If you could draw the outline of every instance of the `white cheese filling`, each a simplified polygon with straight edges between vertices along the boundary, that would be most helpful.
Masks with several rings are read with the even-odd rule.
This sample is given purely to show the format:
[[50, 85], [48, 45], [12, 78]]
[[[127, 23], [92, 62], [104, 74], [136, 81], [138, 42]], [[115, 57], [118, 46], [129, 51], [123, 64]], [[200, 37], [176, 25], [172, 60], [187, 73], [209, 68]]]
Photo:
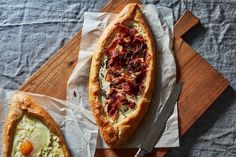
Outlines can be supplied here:
[[11, 154], [12, 157], [24, 157], [21, 152], [20, 149], [20, 145], [25, 141], [29, 141], [33, 146], [33, 150], [31, 154], [27, 157], [64, 157], [64, 154], [62, 148], [59, 144], [59, 140], [58, 137], [51, 133], [49, 129], [39, 120], [35, 118], [25, 115], [24, 114], [22, 118], [17, 124], [15, 133], [13, 141], [13, 145], [12, 149]]

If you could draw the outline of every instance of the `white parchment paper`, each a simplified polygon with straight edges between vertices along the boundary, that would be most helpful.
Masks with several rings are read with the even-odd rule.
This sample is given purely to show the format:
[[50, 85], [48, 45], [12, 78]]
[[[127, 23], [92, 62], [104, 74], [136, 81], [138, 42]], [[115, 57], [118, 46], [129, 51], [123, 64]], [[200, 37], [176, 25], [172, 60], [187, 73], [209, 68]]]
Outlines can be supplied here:
[[[151, 5], [147, 5], [143, 7], [143, 11], [152, 29], [156, 40], [157, 50], [156, 80], [153, 95], [153, 99], [149, 109], [144, 119], [134, 134], [123, 147], [130, 148], [134, 148], [140, 145], [150, 129], [153, 122], [158, 116], [170, 93], [176, 80], [176, 69], [175, 60], [171, 50], [173, 41], [173, 19], [172, 10], [168, 8]], [[89, 110], [88, 91], [88, 84], [90, 67], [93, 50], [98, 39], [106, 27], [115, 16], [114, 14], [106, 13], [100, 13], [86, 12], [84, 16], [84, 20], [82, 32], [78, 62], [68, 82], [67, 100], [84, 109]], [[174, 111], [168, 121], [164, 132], [160, 140], [155, 147], [175, 147], [179, 146], [178, 118], [177, 103], [176, 103]], [[102, 148], [108, 147], [98, 133], [97, 142], [97, 147]], [[93, 121], [91, 128], [97, 129], [94, 121]]]
[[[62, 132], [69, 148], [70, 152], [73, 157], [89, 157], [94, 156], [96, 145], [97, 130], [92, 131], [94, 130], [89, 126], [93, 126], [93, 121], [92, 117], [91, 112], [74, 104], [70, 103], [47, 96], [30, 93], [25, 93], [32, 97], [40, 106], [47, 110], [47, 111], [53, 118], [61, 129]], [[3, 133], [4, 125], [8, 112], [10, 100], [15, 92], [15, 91], [4, 90], [0, 89], [0, 147], [0, 156], [2, 155]]]

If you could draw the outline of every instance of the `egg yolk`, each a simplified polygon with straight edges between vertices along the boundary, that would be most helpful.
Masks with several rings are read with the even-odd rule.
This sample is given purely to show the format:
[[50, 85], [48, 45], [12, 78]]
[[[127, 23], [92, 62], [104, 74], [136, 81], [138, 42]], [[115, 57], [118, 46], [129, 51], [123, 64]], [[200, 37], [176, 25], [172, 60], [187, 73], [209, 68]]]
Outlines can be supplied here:
[[26, 156], [30, 154], [33, 150], [33, 146], [31, 142], [27, 141], [24, 141], [20, 146], [20, 150], [22, 154], [22, 155]]

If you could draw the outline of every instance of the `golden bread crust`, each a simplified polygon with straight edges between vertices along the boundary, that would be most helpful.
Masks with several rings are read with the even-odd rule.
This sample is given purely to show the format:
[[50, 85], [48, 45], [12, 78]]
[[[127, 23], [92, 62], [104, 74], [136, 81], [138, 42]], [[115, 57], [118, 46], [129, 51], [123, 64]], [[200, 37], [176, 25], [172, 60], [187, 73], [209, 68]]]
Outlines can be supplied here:
[[[155, 51], [154, 40], [150, 29], [138, 5], [134, 3], [130, 3], [124, 8], [108, 26], [104, 31], [102, 35], [98, 41], [92, 60], [89, 82], [89, 95], [90, 105], [98, 126], [101, 134], [105, 142], [111, 147], [115, 147], [125, 142], [131, 134], [132, 134], [139, 124], [147, 111], [152, 97], [153, 85], [154, 81]], [[115, 125], [113, 124], [107, 119], [103, 115], [103, 107], [100, 103], [99, 99], [99, 95], [100, 87], [98, 74], [99, 76], [100, 63], [104, 53], [103, 51], [112, 39], [114, 31], [117, 27], [116, 23], [126, 23], [130, 21], [134, 21], [140, 24], [143, 32], [145, 32], [144, 38], [145, 42], [146, 40], [149, 57], [148, 62], [149, 62], [147, 71], [147, 75], [146, 79], [144, 83], [145, 88], [141, 98], [139, 100], [137, 106], [134, 113], [130, 114], [127, 118], [123, 119], [119, 124]]]
[[64, 154], [65, 157], [70, 157], [70, 154], [67, 146], [63, 136], [60, 129], [57, 125], [56, 123], [50, 115], [44, 109], [34, 102], [34, 100], [29, 96], [25, 94], [21, 93], [18, 93], [14, 95], [10, 104], [10, 107], [8, 115], [6, 121], [4, 129], [4, 136], [3, 153], [3, 157], [8, 157], [10, 156], [13, 142], [13, 138], [15, 133], [15, 129], [17, 124], [21, 119], [24, 114], [35, 117], [41, 120], [53, 134], [57, 136], [59, 140], [59, 142], [63, 150]]

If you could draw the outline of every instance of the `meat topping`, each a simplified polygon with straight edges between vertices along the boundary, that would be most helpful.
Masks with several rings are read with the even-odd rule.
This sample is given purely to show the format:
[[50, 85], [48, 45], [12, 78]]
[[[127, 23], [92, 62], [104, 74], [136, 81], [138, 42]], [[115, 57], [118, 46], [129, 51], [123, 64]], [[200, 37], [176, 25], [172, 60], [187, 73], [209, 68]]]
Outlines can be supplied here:
[[140, 95], [142, 90], [144, 87], [143, 83], [146, 76], [147, 66], [148, 68], [147, 61], [148, 54], [147, 51], [147, 45], [143, 37], [139, 34], [135, 28], [130, 28], [119, 23], [115, 26], [117, 26], [117, 33], [114, 39], [108, 47], [104, 50], [107, 57], [106, 63], [106, 67], [107, 71], [105, 78], [106, 81], [110, 82], [110, 88], [108, 92], [109, 93], [106, 99], [107, 111], [109, 116], [113, 116], [117, 114], [121, 107], [121, 105], [126, 105], [131, 109], [135, 109], [135, 102], [127, 99], [127, 96], [136, 98]]

